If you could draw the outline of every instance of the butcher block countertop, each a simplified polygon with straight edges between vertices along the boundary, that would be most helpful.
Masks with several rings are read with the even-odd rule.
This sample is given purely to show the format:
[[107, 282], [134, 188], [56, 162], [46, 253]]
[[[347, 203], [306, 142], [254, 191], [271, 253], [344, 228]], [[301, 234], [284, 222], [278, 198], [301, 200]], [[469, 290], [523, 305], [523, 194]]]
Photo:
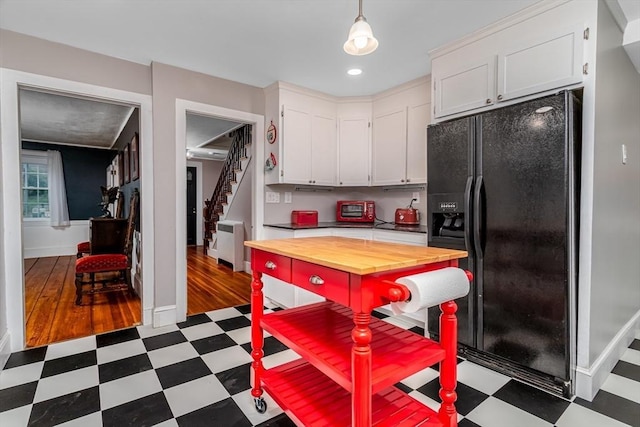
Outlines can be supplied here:
[[458, 250], [391, 243], [369, 240], [327, 236], [328, 237], [317, 237], [245, 241], [245, 246], [339, 270], [362, 275], [445, 261], [468, 257], [467, 252]]

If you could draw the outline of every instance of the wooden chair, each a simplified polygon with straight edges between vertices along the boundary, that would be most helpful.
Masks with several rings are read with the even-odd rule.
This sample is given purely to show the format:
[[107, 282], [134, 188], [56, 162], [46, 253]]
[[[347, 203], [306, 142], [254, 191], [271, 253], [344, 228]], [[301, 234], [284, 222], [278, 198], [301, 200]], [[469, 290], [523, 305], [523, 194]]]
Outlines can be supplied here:
[[[124, 249], [123, 253], [88, 255], [82, 255], [76, 259], [75, 272], [76, 298], [75, 305], [80, 305], [82, 300], [83, 286], [87, 285], [91, 285], [90, 290], [84, 292], [91, 293], [127, 289], [132, 296], [134, 292], [131, 279], [131, 256], [133, 244], [133, 237], [139, 202], [139, 192], [135, 188], [130, 200], [130, 206], [126, 231]], [[106, 275], [109, 273], [118, 273], [115, 278], [111, 277], [97, 281], [102, 282], [102, 288], [96, 288], [96, 273], [100, 273]], [[86, 273], [90, 276], [88, 281], [83, 280]]]

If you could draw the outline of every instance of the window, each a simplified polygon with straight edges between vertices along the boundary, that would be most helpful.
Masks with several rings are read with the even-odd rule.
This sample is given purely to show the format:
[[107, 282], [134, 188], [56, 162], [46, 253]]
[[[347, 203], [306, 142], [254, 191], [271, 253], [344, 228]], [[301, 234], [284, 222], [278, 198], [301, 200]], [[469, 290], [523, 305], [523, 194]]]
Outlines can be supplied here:
[[22, 190], [22, 210], [24, 219], [50, 218], [49, 195], [48, 170], [48, 164], [46, 152], [22, 150], [21, 176]]

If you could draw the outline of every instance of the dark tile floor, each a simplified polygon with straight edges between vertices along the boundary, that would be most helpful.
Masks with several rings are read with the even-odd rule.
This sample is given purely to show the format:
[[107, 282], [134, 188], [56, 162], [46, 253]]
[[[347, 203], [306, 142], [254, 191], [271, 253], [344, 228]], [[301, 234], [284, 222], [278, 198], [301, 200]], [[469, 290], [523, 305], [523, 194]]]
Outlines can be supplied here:
[[[250, 393], [250, 339], [248, 305], [189, 317], [187, 321], [174, 326], [156, 329], [141, 327], [60, 343], [12, 354], [0, 376], [0, 426], [7, 427], [64, 425], [89, 427], [100, 426], [293, 426], [293, 424], [267, 395], [268, 411], [264, 414], [256, 413]], [[578, 398], [568, 401], [551, 395], [462, 359], [458, 365], [458, 407], [460, 427], [535, 427], [540, 426], [575, 427], [640, 426], [640, 334], [633, 342], [591, 403]], [[435, 409], [438, 405], [438, 371], [429, 368], [407, 378], [398, 386], [416, 399]], [[273, 337], [266, 337], [264, 365], [268, 368], [295, 359], [297, 355]]]

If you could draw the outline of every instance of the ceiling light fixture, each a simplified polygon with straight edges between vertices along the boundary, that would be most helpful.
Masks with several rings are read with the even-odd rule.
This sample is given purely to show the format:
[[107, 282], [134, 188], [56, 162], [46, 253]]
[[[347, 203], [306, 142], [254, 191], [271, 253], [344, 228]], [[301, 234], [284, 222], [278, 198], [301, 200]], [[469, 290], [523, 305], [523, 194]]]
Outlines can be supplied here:
[[348, 74], [352, 76], [356, 76], [362, 74], [362, 70], [357, 68], [353, 68], [348, 70], [347, 73]]
[[378, 41], [373, 35], [371, 27], [367, 22], [362, 13], [362, 0], [359, 0], [359, 13], [350, 29], [348, 38], [343, 47], [345, 52], [351, 55], [365, 55], [374, 52], [378, 46]]

